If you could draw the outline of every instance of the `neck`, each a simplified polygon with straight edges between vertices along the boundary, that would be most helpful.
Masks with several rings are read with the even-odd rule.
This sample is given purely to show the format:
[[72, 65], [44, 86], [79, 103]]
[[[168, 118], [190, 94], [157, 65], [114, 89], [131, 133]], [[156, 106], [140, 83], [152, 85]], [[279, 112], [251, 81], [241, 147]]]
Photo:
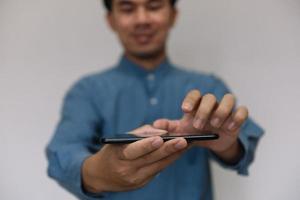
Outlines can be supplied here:
[[165, 51], [164, 51], [159, 54], [151, 56], [146, 57], [138, 56], [133, 55], [127, 52], [125, 52], [125, 56], [130, 60], [132, 61], [143, 68], [147, 70], [152, 70], [154, 69], [161, 63], [166, 59], [166, 55]]

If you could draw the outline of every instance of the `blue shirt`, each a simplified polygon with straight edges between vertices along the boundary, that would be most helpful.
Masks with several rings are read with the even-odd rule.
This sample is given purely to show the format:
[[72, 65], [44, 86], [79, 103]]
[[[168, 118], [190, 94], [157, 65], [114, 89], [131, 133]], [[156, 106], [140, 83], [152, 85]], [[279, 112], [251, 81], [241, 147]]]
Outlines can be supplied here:
[[240, 161], [234, 166], [227, 165], [220, 160], [206, 148], [195, 147], [189, 150], [180, 158], [165, 169], [149, 183], [141, 189], [125, 192], [111, 192], [105, 193], [100, 196], [85, 193], [82, 188], [81, 181], [81, 167], [84, 160], [89, 156], [100, 150], [99, 137], [104, 136], [109, 136], [130, 131], [145, 124], [150, 124], [158, 118], [179, 119], [184, 115], [180, 107], [186, 94], [193, 89], [199, 89], [202, 94], [211, 93], [215, 95], [219, 101], [229, 90], [221, 80], [213, 75], [204, 74], [190, 71], [185, 71], [173, 65], [167, 59], [153, 70], [148, 71], [127, 59], [123, 56], [118, 65], [108, 70], [87, 76], [78, 81], [68, 92], [65, 97], [60, 120], [55, 133], [46, 150], [49, 163], [48, 172], [49, 176], [55, 179], [65, 188], [81, 199], [139, 200], [209, 200], [213, 199], [209, 159], [213, 158], [223, 166], [235, 170], [240, 174], [247, 175], [249, 165], [253, 161], [255, 149], [259, 139], [263, 133], [262, 129], [249, 118], [243, 125], [239, 138], [244, 149], [244, 154]]

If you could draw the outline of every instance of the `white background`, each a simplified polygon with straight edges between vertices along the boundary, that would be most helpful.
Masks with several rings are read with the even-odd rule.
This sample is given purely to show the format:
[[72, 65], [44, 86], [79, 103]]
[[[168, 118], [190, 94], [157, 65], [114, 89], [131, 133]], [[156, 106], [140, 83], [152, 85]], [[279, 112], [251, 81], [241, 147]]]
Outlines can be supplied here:
[[[300, 200], [300, 134], [299, 130], [300, 116], [299, 102], [300, 94], [300, 0], [253, 0], [249, 1], [239, 0], [182, 0], [179, 4], [181, 12], [178, 23], [170, 38], [169, 53], [173, 62], [191, 68], [215, 73], [223, 78], [238, 97], [240, 104], [248, 105], [251, 115], [266, 129], [266, 134], [260, 143], [255, 162], [250, 168], [250, 177], [239, 177], [233, 172], [225, 170], [214, 164], [213, 169], [216, 199], [221, 200], [241, 199], [246, 200], [284, 200]], [[74, 199], [72, 195], [68, 193], [46, 176], [46, 168], [47, 164], [44, 153], [44, 149], [52, 134], [59, 118], [59, 113], [63, 95], [73, 82], [83, 75], [104, 69], [116, 63], [121, 51], [117, 40], [107, 27], [104, 18], [104, 13], [99, 0], [0, 0], [0, 164], [0, 199], [29, 199], [33, 200]]]

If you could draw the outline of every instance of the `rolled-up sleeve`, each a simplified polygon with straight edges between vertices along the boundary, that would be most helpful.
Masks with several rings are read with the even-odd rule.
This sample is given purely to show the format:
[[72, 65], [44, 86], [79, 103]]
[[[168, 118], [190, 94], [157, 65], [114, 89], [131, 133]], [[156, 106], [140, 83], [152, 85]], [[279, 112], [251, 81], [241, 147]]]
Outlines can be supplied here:
[[79, 81], [70, 89], [65, 97], [60, 120], [54, 135], [46, 149], [46, 153], [48, 160], [48, 175], [56, 180], [62, 186], [81, 199], [92, 199], [91, 195], [87, 195], [82, 188], [81, 169], [83, 163], [86, 158], [93, 154], [96, 150], [100, 148], [97, 143], [97, 131], [101, 125], [101, 118], [95, 109], [89, 92], [91, 89], [87, 80], [83, 79]]
[[[226, 168], [232, 169], [237, 171], [238, 174], [244, 175], [248, 175], [248, 169], [251, 163], [253, 162], [255, 154], [256, 148], [260, 139], [264, 133], [264, 131], [258, 124], [254, 122], [254, 120], [249, 117], [243, 125], [240, 132], [239, 137], [240, 144], [242, 145], [243, 150], [243, 154], [240, 160], [236, 164], [232, 165], [230, 165], [223, 161], [212, 152], [210, 152], [211, 157], [215, 160], [222, 166]], [[220, 101], [225, 94], [227, 93], [231, 93], [227, 86], [226, 86], [224, 82], [214, 76], [211, 77], [215, 80], [214, 82], [213, 93], [218, 97], [216, 98]]]

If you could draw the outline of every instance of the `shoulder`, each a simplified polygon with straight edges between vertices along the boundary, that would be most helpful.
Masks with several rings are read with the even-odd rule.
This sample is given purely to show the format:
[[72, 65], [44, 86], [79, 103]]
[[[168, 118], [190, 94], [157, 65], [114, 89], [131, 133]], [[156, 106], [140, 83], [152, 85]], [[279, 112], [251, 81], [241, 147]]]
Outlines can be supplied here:
[[98, 71], [86, 74], [77, 79], [72, 85], [71, 89], [76, 89], [80, 88], [86, 90], [93, 90], [96, 88], [108, 86], [111, 81], [116, 79], [119, 75], [116, 71], [116, 67], [111, 67], [101, 71]]

